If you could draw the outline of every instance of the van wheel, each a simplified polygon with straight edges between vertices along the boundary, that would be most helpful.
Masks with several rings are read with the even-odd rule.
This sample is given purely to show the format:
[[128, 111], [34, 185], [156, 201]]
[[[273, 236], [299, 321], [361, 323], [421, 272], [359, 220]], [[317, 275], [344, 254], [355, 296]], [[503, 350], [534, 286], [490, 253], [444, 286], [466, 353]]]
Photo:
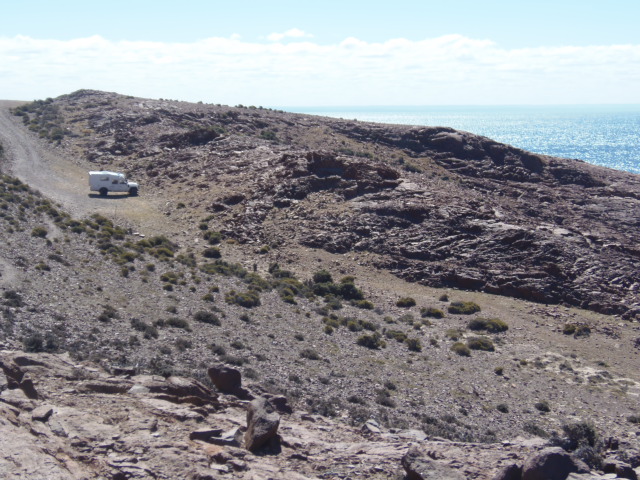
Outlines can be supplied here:
[[138, 192], [138, 189], [136, 188], [130, 188], [129, 193], [130, 196], [137, 196]]
[[99, 192], [101, 196], [107, 196], [108, 192], [108, 189], [104, 187], [100, 188]]

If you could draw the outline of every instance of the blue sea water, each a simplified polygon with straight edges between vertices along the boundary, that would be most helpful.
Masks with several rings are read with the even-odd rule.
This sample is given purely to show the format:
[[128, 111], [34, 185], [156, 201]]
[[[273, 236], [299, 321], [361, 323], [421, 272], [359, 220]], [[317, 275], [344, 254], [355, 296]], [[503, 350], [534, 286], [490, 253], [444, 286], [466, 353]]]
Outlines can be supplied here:
[[435, 126], [445, 126], [474, 133], [533, 152], [568, 158], [575, 158], [599, 165], [640, 174], [640, 105], [582, 105], [578, 106], [463, 106], [381, 107], [291, 107], [283, 109], [291, 112], [304, 113], [347, 119], [384, 123]]

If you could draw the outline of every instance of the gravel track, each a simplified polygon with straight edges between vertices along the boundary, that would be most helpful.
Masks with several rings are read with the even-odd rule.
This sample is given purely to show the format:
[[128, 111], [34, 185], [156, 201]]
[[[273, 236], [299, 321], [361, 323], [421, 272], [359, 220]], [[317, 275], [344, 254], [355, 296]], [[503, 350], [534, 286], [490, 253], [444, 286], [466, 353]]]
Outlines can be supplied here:
[[84, 217], [94, 213], [100, 213], [116, 219], [135, 229], [151, 233], [161, 233], [166, 222], [156, 205], [148, 198], [113, 194], [105, 198], [90, 192], [87, 183], [87, 172], [91, 169], [91, 165], [81, 166], [60, 155], [42, 140], [38, 139], [23, 126], [19, 118], [12, 115], [9, 109], [22, 103], [13, 101], [0, 101], [0, 139], [5, 151], [5, 159], [0, 168], [4, 173], [15, 176], [50, 199], [60, 204], [74, 217]]

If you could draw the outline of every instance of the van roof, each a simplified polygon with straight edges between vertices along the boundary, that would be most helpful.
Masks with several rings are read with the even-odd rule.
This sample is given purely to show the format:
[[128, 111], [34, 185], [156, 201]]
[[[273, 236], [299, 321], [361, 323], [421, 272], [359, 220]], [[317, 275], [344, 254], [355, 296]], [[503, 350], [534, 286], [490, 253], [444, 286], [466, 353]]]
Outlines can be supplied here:
[[113, 172], [109, 171], [91, 171], [90, 170], [89, 175], [107, 175], [120, 176], [124, 176], [124, 174], [122, 173]]

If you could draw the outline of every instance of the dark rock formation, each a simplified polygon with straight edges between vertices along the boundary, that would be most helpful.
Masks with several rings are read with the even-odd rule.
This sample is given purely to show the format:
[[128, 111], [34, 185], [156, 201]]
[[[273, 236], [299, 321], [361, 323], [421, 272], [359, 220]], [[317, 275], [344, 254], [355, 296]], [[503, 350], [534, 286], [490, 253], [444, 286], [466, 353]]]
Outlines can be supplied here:
[[522, 480], [565, 480], [570, 473], [589, 473], [589, 469], [587, 465], [575, 457], [559, 447], [551, 447], [545, 449], [529, 458], [528, 458], [523, 467]]
[[280, 417], [275, 408], [266, 398], [261, 397], [252, 401], [247, 410], [247, 430], [245, 434], [245, 447], [249, 450], [256, 451], [263, 447], [271, 440], [276, 438], [280, 421]]

